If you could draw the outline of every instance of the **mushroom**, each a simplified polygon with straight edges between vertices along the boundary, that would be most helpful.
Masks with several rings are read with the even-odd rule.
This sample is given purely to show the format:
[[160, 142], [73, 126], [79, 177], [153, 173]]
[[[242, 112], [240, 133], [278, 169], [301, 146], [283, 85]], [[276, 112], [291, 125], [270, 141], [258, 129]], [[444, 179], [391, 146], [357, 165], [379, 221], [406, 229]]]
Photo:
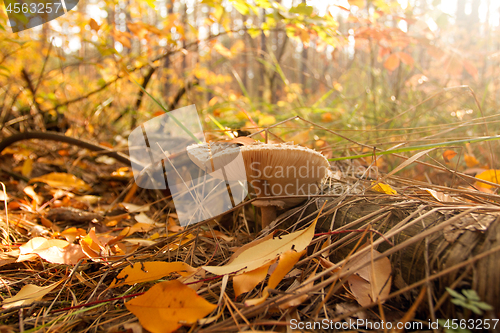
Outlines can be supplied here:
[[[260, 207], [261, 211], [263, 228], [269, 225], [277, 216], [277, 209], [289, 208], [305, 200], [305, 197], [297, 197], [287, 198], [287, 196], [303, 196], [318, 192], [320, 181], [326, 176], [329, 165], [328, 160], [320, 153], [314, 150], [294, 144], [282, 143], [265, 144], [256, 141], [255, 143], [238, 147], [234, 144], [214, 143], [208, 145], [192, 145], [187, 148], [188, 154], [192, 161], [203, 169], [212, 171], [216, 178], [230, 180], [247, 180], [258, 199], [253, 202], [254, 206]], [[245, 169], [226, 167], [241, 153], [243, 158]], [[271, 199], [275, 196], [280, 196], [281, 198]]]

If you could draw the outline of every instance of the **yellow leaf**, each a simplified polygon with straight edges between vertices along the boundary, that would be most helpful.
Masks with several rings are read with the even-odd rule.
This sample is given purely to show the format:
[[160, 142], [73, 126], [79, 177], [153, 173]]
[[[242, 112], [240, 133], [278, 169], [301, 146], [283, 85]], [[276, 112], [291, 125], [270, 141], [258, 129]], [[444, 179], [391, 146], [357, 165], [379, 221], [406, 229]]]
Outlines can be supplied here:
[[239, 274], [256, 269], [273, 260], [285, 252], [293, 248], [298, 252], [303, 251], [310, 243], [314, 235], [316, 222], [315, 220], [308, 228], [286, 235], [278, 237], [255, 241], [248, 244], [243, 251], [236, 251], [225, 266], [202, 266], [205, 270], [216, 275], [234, 274], [235, 273]]
[[172, 280], [159, 283], [155, 285], [144, 294], [130, 301], [125, 303], [126, 308], [130, 311], [137, 317], [144, 328], [153, 333], [169, 333], [175, 331], [184, 324], [193, 324], [199, 319], [203, 318], [215, 309], [218, 306], [210, 303], [196, 294], [196, 292], [180, 282], [176, 280]]
[[22, 171], [21, 172], [23, 176], [28, 177], [30, 176], [33, 168], [33, 161], [32, 159], [28, 157], [24, 162], [22, 167]]
[[275, 261], [272, 261], [256, 269], [233, 277], [233, 288], [235, 293], [235, 297], [236, 297], [253, 289], [261, 282], [264, 280], [267, 274], [269, 267]]
[[183, 262], [173, 262], [151, 261], [149, 262], [140, 262], [136, 263], [132, 266], [128, 266], [121, 271], [116, 278], [117, 283], [112, 282], [111, 286], [131, 285], [137, 283], [157, 280], [172, 273], [178, 273], [183, 276], [187, 276], [196, 271], [193, 267]]
[[[378, 192], [387, 194], [392, 195], [396, 195], [397, 193], [397, 191], [393, 189], [388, 185], [383, 183], [379, 183], [372, 187], [373, 190]], [[374, 183], [373, 181], [372, 185]]]
[[[347, 279], [348, 283], [353, 294], [358, 302], [362, 306], [366, 306], [376, 301], [380, 298], [385, 298], [389, 294], [391, 287], [391, 272], [392, 272], [390, 260], [388, 258], [384, 257], [358, 270]], [[371, 261], [373, 255], [369, 252], [364, 255], [348, 262], [346, 268], [347, 271], [358, 265]], [[374, 258], [381, 253], [372, 249]]]
[[276, 120], [274, 116], [270, 115], [263, 115], [259, 117], [258, 124], [260, 126], [267, 126], [272, 125], [276, 123]]
[[65, 173], [51, 173], [38, 177], [32, 178], [28, 183], [38, 182], [42, 182], [47, 184], [52, 187], [67, 190], [71, 190], [88, 191], [92, 188], [82, 180], [73, 175]]
[[479, 161], [472, 155], [470, 155], [466, 153], [464, 155], [464, 159], [467, 166], [467, 167], [471, 168], [479, 164]]
[[222, 43], [217, 43], [213, 46], [216, 51], [223, 56], [228, 58], [232, 58], [233, 56], [232, 52], [221, 44]]
[[359, 9], [363, 9], [365, 7], [366, 1], [364, 0], [348, 0], [349, 5], [352, 6], [353, 6], [353, 5], [358, 7]]
[[63, 280], [60, 281], [45, 287], [41, 287], [34, 285], [29, 284], [22, 287], [20, 291], [13, 297], [4, 299], [2, 308], [5, 309], [22, 305], [28, 305], [36, 301], [40, 300], [47, 294], [60, 284]]
[[80, 228], [72, 227], [61, 232], [61, 234], [68, 242], [72, 243], [83, 236], [84, 238], [87, 234], [87, 233], [84, 229]]
[[262, 303], [268, 298], [269, 294], [268, 290], [269, 288], [273, 289], [277, 287], [279, 283], [285, 276], [294, 266], [298, 261], [306, 252], [306, 250], [299, 252], [294, 251], [296, 250], [288, 250], [280, 256], [279, 262], [276, 268], [271, 275], [269, 279], [267, 287], [264, 289], [262, 297], [257, 299], [247, 300], [245, 303], [246, 306], [257, 305]]
[[[480, 174], [475, 176], [476, 178], [498, 184], [500, 184], [500, 170], [498, 170], [491, 169], [485, 171]], [[486, 188], [493, 188], [493, 186], [491, 185], [480, 182], [475, 182], [475, 186]]]

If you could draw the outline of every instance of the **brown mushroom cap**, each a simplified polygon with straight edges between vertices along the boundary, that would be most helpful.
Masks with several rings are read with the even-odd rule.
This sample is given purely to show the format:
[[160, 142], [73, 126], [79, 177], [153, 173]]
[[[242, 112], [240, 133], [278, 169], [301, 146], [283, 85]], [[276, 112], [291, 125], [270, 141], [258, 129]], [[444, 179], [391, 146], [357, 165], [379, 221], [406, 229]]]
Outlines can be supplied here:
[[[192, 161], [201, 168], [214, 173], [213, 176], [223, 180], [223, 174], [219, 170], [223, 166], [228, 180], [248, 180], [253, 187], [261, 187], [261, 193], [257, 193], [258, 196], [272, 196], [305, 195], [317, 192], [317, 186], [326, 175], [329, 167], [329, 162], [321, 153], [305, 147], [289, 144], [270, 144], [258, 143], [251, 145], [240, 146], [224, 143], [215, 143], [208, 145], [192, 145], [187, 148], [188, 154]], [[245, 171], [240, 167], [232, 167], [231, 164], [241, 152], [245, 166]]]

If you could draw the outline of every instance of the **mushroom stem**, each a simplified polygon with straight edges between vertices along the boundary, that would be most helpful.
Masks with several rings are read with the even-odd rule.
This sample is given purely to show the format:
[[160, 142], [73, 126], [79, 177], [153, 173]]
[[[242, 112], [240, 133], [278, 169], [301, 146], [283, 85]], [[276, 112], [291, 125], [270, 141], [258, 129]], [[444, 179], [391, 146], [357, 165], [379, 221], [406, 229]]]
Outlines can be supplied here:
[[261, 208], [262, 222], [262, 229], [263, 229], [268, 226], [271, 222], [275, 220], [277, 216], [276, 210], [276, 206], [262, 206]]

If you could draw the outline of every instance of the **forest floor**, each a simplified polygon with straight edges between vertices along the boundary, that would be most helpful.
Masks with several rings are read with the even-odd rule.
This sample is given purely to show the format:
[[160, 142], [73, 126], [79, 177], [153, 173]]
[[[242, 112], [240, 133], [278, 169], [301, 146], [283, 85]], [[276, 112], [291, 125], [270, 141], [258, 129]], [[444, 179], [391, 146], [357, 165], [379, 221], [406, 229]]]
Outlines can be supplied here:
[[[397, 176], [394, 172], [370, 177], [366, 173], [335, 172], [323, 184], [322, 195], [314, 196], [294, 208], [281, 212], [273, 224], [261, 231], [259, 211], [248, 200], [217, 218], [184, 228], [180, 226], [170, 195], [163, 191], [141, 189], [134, 185], [131, 169], [112, 159], [69, 145], [43, 141], [28, 141], [7, 147], [0, 157], [1, 175], [5, 188], [0, 225], [2, 248], [0, 255], [1, 332], [140, 332], [146, 329], [152, 332], [188, 331], [192, 332], [267, 331], [279, 332], [377, 329], [383, 331], [399, 329], [397, 323], [412, 325], [410, 330], [429, 331], [435, 329], [452, 331], [455, 318], [468, 329], [497, 325], [500, 312], [500, 197], [491, 190], [483, 191], [464, 186], [449, 187]], [[339, 170], [349, 170], [355, 162], [335, 162]], [[475, 179], [455, 171], [455, 176], [469, 183]], [[409, 158], [407, 165], [418, 160]], [[341, 326], [355, 322], [357, 326]]]

